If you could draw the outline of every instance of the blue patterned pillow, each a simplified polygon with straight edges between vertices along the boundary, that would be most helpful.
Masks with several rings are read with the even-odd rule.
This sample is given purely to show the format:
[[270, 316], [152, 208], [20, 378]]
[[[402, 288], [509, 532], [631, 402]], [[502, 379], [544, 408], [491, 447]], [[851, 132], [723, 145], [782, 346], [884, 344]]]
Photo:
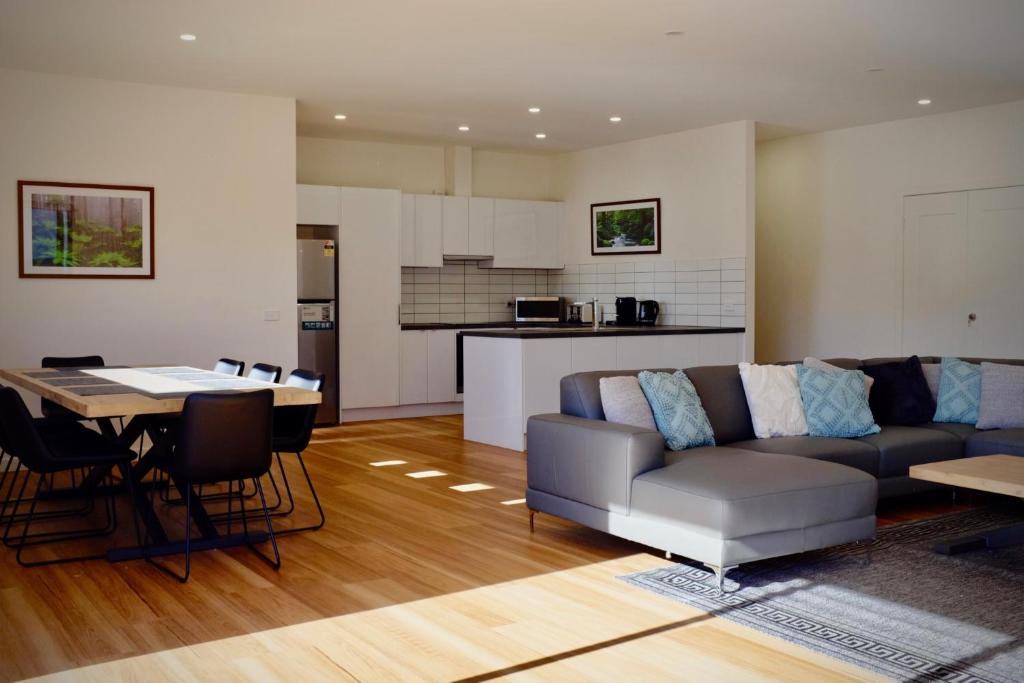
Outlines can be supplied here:
[[936, 422], [974, 424], [978, 423], [982, 376], [981, 365], [968, 363], [955, 358], [941, 358], [941, 372], [937, 397], [937, 407], [933, 420]]
[[638, 378], [642, 390], [651, 406], [658, 431], [663, 435], [669, 448], [673, 450], [681, 450], [694, 447], [715, 445], [713, 431], [694, 386], [682, 370], [678, 370], [673, 374], [644, 371], [639, 373]]
[[806, 414], [810, 436], [848, 438], [877, 433], [881, 430], [874, 420], [868, 401], [864, 380], [864, 373], [858, 370], [822, 370], [798, 364], [797, 369], [799, 387]]

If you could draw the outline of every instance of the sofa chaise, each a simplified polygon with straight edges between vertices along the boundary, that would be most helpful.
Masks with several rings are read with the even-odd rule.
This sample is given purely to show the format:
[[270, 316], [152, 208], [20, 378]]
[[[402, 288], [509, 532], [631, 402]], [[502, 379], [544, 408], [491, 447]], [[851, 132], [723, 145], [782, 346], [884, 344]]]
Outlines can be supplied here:
[[[876, 500], [942, 487], [908, 477], [908, 468], [915, 464], [995, 453], [1024, 454], [1024, 429], [981, 431], [969, 425], [930, 423], [914, 427], [881, 425], [881, 433], [853, 439], [800, 436], [756, 440], [738, 365], [686, 368], [713, 428], [716, 445], [677, 451], [667, 450], [658, 431], [605, 422], [598, 381], [603, 377], [639, 374], [639, 369], [577, 373], [561, 379], [561, 413], [531, 416], [527, 428], [528, 464], [526, 501], [532, 518], [541, 511], [701, 562], [715, 572], [720, 589], [726, 572], [742, 563], [874, 538]], [[864, 360], [841, 358], [827, 361], [847, 370], [902, 359], [884, 358]], [[1023, 365], [1019, 360], [996, 360], [1000, 363]], [[921, 357], [923, 363], [940, 362], [937, 358]]]

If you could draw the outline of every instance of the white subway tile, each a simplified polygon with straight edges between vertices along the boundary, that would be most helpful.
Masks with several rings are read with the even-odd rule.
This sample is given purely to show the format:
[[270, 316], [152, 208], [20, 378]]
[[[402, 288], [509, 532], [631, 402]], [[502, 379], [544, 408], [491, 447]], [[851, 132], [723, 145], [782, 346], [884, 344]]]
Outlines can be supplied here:
[[581, 275], [586, 274], [595, 274], [597, 271], [597, 264], [578, 264], [578, 271]]
[[699, 274], [695, 271], [678, 271], [674, 273], [675, 278], [675, 282], [697, 282]]
[[745, 304], [745, 294], [741, 293], [725, 293], [723, 291], [721, 297], [722, 304]]
[[635, 264], [631, 262], [625, 262], [621, 263], [615, 263], [615, 273], [631, 273], [635, 272]]
[[699, 269], [697, 260], [690, 259], [675, 262], [675, 271], [680, 272], [687, 272], [700, 270]]
[[649, 283], [654, 281], [654, 277], [655, 273], [652, 271], [650, 272], [636, 272], [634, 275], [634, 281], [637, 283]]
[[678, 293], [677, 291], [676, 295], [676, 302], [683, 304], [692, 304], [696, 305], [699, 301], [698, 299], [699, 295], [696, 293]]
[[716, 306], [720, 304], [720, 294], [716, 292], [712, 293], [698, 293], [698, 303], [703, 304], [712, 304], [716, 305]]
[[444, 314], [449, 313], [459, 313], [461, 314], [465, 312], [465, 304], [461, 303], [456, 304], [452, 304], [440, 303], [440, 313]]
[[418, 302], [412, 305], [412, 309], [415, 314], [434, 313], [439, 313], [439, 305], [437, 302], [429, 303], [424, 303]]
[[506, 295], [506, 298], [514, 293], [514, 286], [511, 284], [490, 284], [488, 290], [490, 294], [501, 294]]
[[698, 281], [701, 282], [721, 281], [721, 271], [717, 270], [710, 270], [706, 271], [700, 271], [698, 274]]
[[575, 273], [566, 273], [561, 276], [561, 280], [563, 284], [580, 284], [581, 280], [580, 281], [581, 275], [577, 272]]
[[442, 313], [439, 317], [439, 323], [459, 324], [465, 322], [465, 313], [448, 313], [450, 314]]
[[418, 324], [431, 323], [440, 323], [439, 314], [435, 313], [429, 314], [417, 313], [414, 317], [414, 322]]
[[615, 289], [615, 296], [635, 296], [635, 289], [634, 285], [630, 284], [616, 284]]
[[634, 282], [635, 274], [632, 272], [621, 272], [616, 274], [615, 282], [621, 284], [633, 284]]
[[745, 318], [741, 317], [727, 316], [722, 316], [721, 321], [721, 326], [726, 327], [745, 327]]
[[703, 293], [717, 293], [721, 292], [721, 282], [699, 282], [698, 285], [698, 292]]
[[745, 317], [745, 305], [735, 304], [723, 304], [721, 307], [721, 314], [724, 316], [730, 316]]
[[654, 294], [654, 284], [650, 282], [642, 283], [637, 282], [634, 287], [636, 296], [650, 296]]
[[654, 263], [654, 270], [657, 272], [672, 272], [676, 270], [676, 264], [672, 262], [668, 261], [658, 261]]
[[489, 282], [492, 284], [512, 284], [514, 281], [514, 275], [507, 272], [491, 272]]
[[414, 314], [408, 313], [403, 312], [400, 317], [401, 324], [413, 324], [415, 321]]
[[430, 273], [416, 273], [414, 280], [417, 284], [424, 283], [439, 283], [439, 272], [432, 272]]
[[698, 259], [698, 269], [701, 271], [706, 271], [721, 270], [721, 259]]
[[703, 316], [721, 316], [721, 307], [717, 304], [707, 304], [701, 303], [698, 307], [698, 315]]
[[411, 294], [415, 292], [415, 284], [409, 284], [403, 283], [401, 286], [401, 292], [404, 294]]
[[614, 263], [603, 262], [598, 264], [596, 272], [600, 274], [603, 273], [616, 273], [616, 267]]
[[677, 315], [691, 315], [695, 316], [698, 315], [698, 305], [694, 303], [679, 303], [679, 295], [677, 295], [677, 302], [674, 308], [674, 313]]
[[454, 293], [441, 293], [439, 301], [443, 304], [452, 304], [457, 303], [462, 305], [465, 301], [465, 293], [461, 291]]
[[616, 282], [616, 277], [615, 273], [598, 273], [596, 277], [597, 277], [597, 283], [602, 284], [612, 284]]
[[745, 282], [722, 282], [722, 293], [745, 293]]
[[724, 270], [720, 272], [722, 281], [739, 282], [745, 281], [745, 270]]
[[655, 268], [655, 263], [651, 261], [642, 261], [634, 264], [636, 273], [643, 273], [654, 272]]
[[453, 273], [463, 274], [466, 269], [462, 262], [450, 263], [446, 262], [441, 269], [441, 274], [455, 274]]
[[674, 283], [655, 283], [655, 288], [654, 290], [657, 295], [668, 294], [675, 294], [675, 287]]
[[465, 275], [462, 273], [447, 273], [441, 272], [439, 280], [441, 284], [457, 284], [461, 285], [465, 283]]
[[746, 258], [729, 258], [727, 259], [722, 259], [721, 264], [721, 268], [724, 270], [734, 270], [732, 269], [744, 270], [746, 266]]
[[697, 326], [699, 319], [697, 315], [677, 315], [675, 319], [675, 325], [686, 326]]
[[721, 316], [706, 316], [700, 315], [698, 319], [697, 325], [703, 327], [721, 327]]
[[576, 284], [564, 284], [560, 290], [566, 295], [571, 295], [578, 294], [580, 290], [580, 285]]
[[445, 294], [460, 293], [460, 294], [465, 292], [465, 286], [462, 284], [441, 284], [439, 288], [440, 293]]
[[488, 312], [472, 313], [467, 313], [465, 316], [465, 323], [481, 323], [492, 322], [492, 319]]
[[410, 304], [415, 303], [415, 296], [412, 294], [401, 294], [401, 304]]
[[566, 264], [562, 270], [563, 275], [575, 274], [579, 274], [579, 264]]
[[489, 300], [489, 294], [485, 293], [471, 293], [467, 292], [465, 295], [465, 299], [466, 303], [482, 303], [486, 304]]
[[656, 293], [655, 298], [659, 303], [659, 305], [663, 307], [669, 305], [673, 305], [676, 303], [675, 299], [676, 295], [673, 293]]
[[654, 273], [654, 281], [657, 283], [674, 283], [676, 279], [676, 274], [673, 272], [660, 271]]
[[431, 284], [418, 284], [414, 285], [415, 289], [415, 294], [435, 294], [439, 293], [439, 285], [435, 283]]
[[676, 293], [696, 294], [699, 290], [699, 283], [695, 282], [675, 282], [675, 289]]

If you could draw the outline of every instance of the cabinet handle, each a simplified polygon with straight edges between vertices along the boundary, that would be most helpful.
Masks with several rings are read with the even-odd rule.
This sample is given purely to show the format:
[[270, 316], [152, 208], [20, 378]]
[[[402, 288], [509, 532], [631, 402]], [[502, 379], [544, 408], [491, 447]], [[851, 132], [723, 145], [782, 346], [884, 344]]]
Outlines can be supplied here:
[[977, 320], [977, 316], [975, 313], [971, 312], [968, 316], [968, 324], [969, 326], [974, 322]]

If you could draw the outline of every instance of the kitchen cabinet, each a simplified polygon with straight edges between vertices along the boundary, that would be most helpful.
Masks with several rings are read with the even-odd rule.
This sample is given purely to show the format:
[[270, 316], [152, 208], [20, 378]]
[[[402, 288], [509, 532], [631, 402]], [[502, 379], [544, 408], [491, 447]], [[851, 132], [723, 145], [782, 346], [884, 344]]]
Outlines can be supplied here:
[[480, 265], [484, 267], [505, 268], [561, 268], [565, 266], [561, 253], [562, 211], [560, 202], [547, 202], [499, 199], [494, 201], [494, 220], [493, 237], [494, 257], [492, 261]]
[[341, 221], [341, 191], [339, 187], [299, 184], [296, 188], [296, 225], [317, 225], [338, 226]]
[[427, 331], [401, 331], [400, 365], [400, 404], [407, 405], [427, 403], [428, 398], [428, 366]]
[[400, 302], [400, 241], [402, 202], [399, 191], [340, 187], [342, 218], [340, 222], [338, 251], [340, 284], [339, 323], [342, 408], [347, 409], [399, 405], [400, 368], [396, 361], [400, 356], [399, 306]]
[[469, 197], [445, 196], [442, 199], [442, 232], [443, 256], [460, 256], [469, 255]]
[[416, 208], [416, 195], [402, 194], [400, 247], [401, 251], [401, 266], [416, 266], [416, 218], [415, 214]]
[[494, 215], [495, 199], [479, 198], [469, 198], [468, 223], [468, 250], [471, 255], [480, 256], [494, 256]]
[[402, 405], [456, 402], [456, 330], [452, 329], [434, 330], [407, 330], [401, 332], [401, 345], [399, 362], [400, 372], [400, 401]]
[[439, 195], [401, 195], [401, 231], [400, 262], [402, 266], [439, 267], [443, 266], [443, 197]]

